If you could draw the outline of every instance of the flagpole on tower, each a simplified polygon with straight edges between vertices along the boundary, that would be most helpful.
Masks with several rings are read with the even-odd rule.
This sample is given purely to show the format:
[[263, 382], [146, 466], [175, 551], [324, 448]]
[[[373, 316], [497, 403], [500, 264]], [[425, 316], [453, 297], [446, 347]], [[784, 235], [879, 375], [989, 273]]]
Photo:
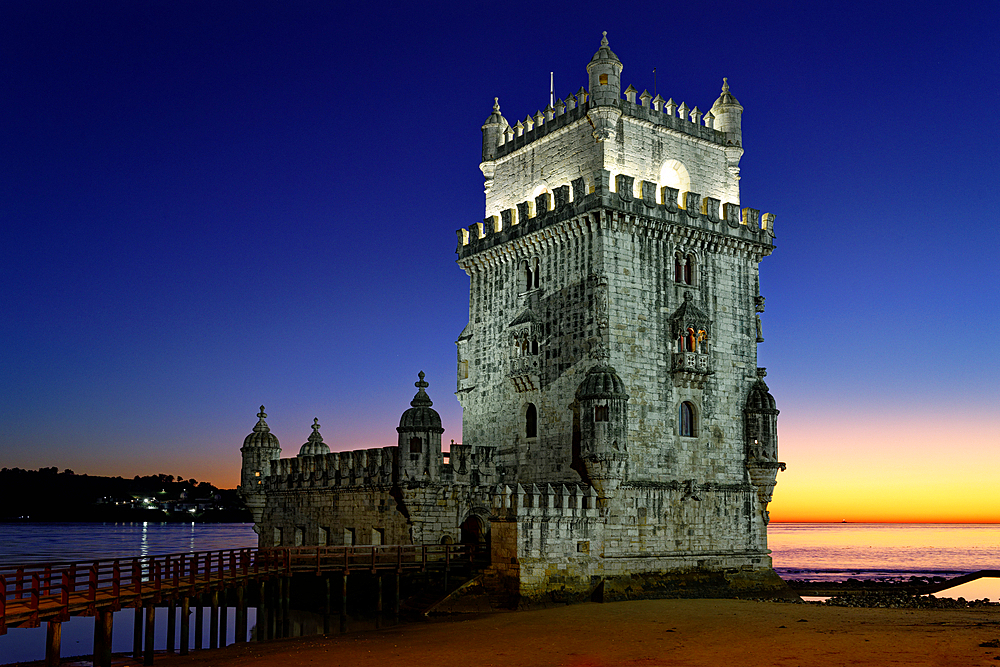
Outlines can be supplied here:
[[550, 72], [550, 106], [554, 108], [554, 72]]

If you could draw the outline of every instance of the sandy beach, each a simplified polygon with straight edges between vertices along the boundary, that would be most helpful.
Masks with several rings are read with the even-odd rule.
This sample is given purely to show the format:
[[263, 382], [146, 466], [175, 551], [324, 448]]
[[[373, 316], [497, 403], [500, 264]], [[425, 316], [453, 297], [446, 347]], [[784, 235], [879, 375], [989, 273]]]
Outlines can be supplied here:
[[600, 604], [592, 603], [521, 612], [455, 617], [344, 635], [296, 638], [240, 645], [182, 656], [156, 654], [156, 664], [165, 667], [224, 667], [341, 665], [383, 667], [426, 665], [457, 667], [498, 665], [599, 667], [615, 665], [737, 666], [918, 665], [1000, 665], [1000, 648], [979, 646], [1000, 638], [1000, 608], [944, 610], [874, 609], [731, 600], [651, 600]]

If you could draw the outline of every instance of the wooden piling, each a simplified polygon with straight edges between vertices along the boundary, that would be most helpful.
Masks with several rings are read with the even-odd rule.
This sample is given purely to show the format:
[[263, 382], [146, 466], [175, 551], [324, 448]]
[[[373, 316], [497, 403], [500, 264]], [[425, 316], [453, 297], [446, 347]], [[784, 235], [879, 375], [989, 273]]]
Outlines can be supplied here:
[[132, 656], [134, 660], [142, 660], [143, 634], [142, 607], [141, 603], [137, 603], [134, 614], [133, 639], [133, 645]]
[[378, 573], [375, 577], [375, 628], [378, 629], [382, 627], [383, 621], [383, 596], [382, 575]]
[[188, 655], [190, 643], [190, 598], [186, 596], [181, 599], [180, 622], [180, 655]]
[[107, 609], [99, 609], [95, 618], [94, 633], [94, 644], [93, 667], [111, 667], [112, 634], [113, 620], [113, 613]]
[[262, 579], [258, 583], [258, 602], [256, 618], [256, 624], [257, 632], [256, 641], [262, 641], [268, 638], [267, 628], [269, 624], [269, 620], [266, 605], [266, 581]]
[[324, 635], [329, 635], [331, 631], [332, 593], [331, 576], [328, 574], [323, 577], [324, 587], [324, 594], [323, 628]]
[[281, 589], [282, 625], [281, 632], [281, 637], [287, 637], [291, 636], [290, 601], [290, 589], [291, 577], [281, 577], [282, 584]]
[[52, 620], [47, 622], [45, 663], [46, 667], [57, 667], [60, 663], [61, 635], [61, 621]]
[[155, 604], [151, 601], [147, 601], [145, 608], [145, 630], [143, 660], [143, 665], [147, 667], [153, 665], [154, 636], [155, 634]]
[[221, 596], [219, 614], [219, 624], [218, 628], [219, 640], [219, 646], [224, 648], [227, 644], [228, 622], [228, 589], [221, 591]]
[[196, 605], [195, 612], [195, 629], [194, 650], [201, 650], [203, 647], [203, 628], [204, 618], [203, 595], [197, 595], [195, 601]]
[[400, 594], [401, 576], [399, 571], [397, 570], [395, 574], [394, 596], [393, 605], [393, 619], [395, 623], [399, 624], [400, 608]]
[[218, 590], [212, 590], [209, 596], [210, 608], [209, 637], [209, 648], [214, 649], [218, 648], [219, 634], [219, 594]]
[[347, 599], [348, 589], [348, 573], [345, 571], [342, 575], [341, 600], [340, 611], [340, 634], [348, 633]]
[[168, 604], [167, 610], [166, 652], [172, 655], [175, 651], [176, 623], [176, 615], [177, 611], [175, 599], [172, 598]]
[[236, 609], [235, 630], [234, 643], [245, 643], [247, 640], [247, 610], [246, 587], [242, 585], [236, 588]]

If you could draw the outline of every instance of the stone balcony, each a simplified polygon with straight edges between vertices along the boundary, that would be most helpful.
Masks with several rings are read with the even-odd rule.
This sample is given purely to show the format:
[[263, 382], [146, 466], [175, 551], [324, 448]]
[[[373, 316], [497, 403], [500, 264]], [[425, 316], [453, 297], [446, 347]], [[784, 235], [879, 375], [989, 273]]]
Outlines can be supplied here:
[[511, 358], [508, 376], [514, 384], [515, 388], [519, 393], [532, 390], [538, 387], [541, 364], [541, 355], [528, 355], [524, 356]]
[[673, 353], [672, 372], [675, 384], [679, 386], [697, 388], [703, 388], [705, 382], [712, 373], [711, 355], [706, 353], [682, 351]]

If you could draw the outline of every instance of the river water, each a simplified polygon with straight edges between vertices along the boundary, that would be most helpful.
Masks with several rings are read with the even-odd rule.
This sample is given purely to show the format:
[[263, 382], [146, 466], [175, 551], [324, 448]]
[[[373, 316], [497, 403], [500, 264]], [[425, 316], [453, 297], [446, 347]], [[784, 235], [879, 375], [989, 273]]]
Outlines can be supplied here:
[[[767, 531], [775, 569], [784, 578], [838, 581], [850, 578], [896, 580], [916, 576], [951, 577], [981, 569], [1000, 569], [1000, 524], [794, 524], [772, 523]], [[249, 547], [256, 547], [257, 539], [251, 524], [68, 524], [0, 523], [0, 565], [47, 561], [90, 560]], [[0, 636], [0, 665], [44, 658], [45, 626], [34, 629], [11, 629], [6, 636]], [[88, 655], [92, 650], [93, 619], [76, 617], [63, 624], [62, 656]], [[984, 579], [943, 592], [939, 596], [1000, 599], [1000, 579]], [[113, 652], [131, 651], [132, 609], [116, 613]], [[165, 648], [166, 614], [157, 613], [157, 649]], [[235, 629], [235, 614], [231, 609], [227, 636], [231, 642]], [[252, 627], [254, 609], [250, 609]]]

